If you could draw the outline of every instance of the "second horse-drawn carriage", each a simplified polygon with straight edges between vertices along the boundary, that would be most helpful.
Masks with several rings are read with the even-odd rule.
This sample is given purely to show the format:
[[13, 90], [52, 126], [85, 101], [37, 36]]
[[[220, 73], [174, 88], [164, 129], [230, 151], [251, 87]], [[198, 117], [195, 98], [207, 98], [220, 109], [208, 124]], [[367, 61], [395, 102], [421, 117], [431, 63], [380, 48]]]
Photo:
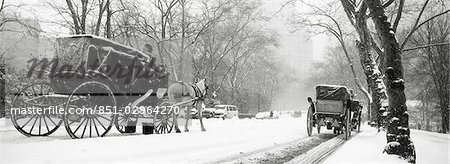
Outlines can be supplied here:
[[312, 98], [308, 97], [308, 101], [310, 105], [307, 116], [307, 132], [309, 136], [311, 136], [313, 127], [317, 127], [317, 132], [320, 134], [321, 126], [325, 126], [329, 130], [333, 129], [334, 134], [338, 134], [345, 133], [345, 139], [348, 139], [351, 135], [351, 130], [356, 129], [359, 131], [361, 122], [361, 106], [358, 100], [353, 99], [353, 94], [351, 90], [344, 86], [332, 85], [317, 85], [316, 88], [316, 101], [313, 101]]
[[[120, 133], [134, 133], [138, 119], [151, 123], [155, 133], [170, 133], [176, 124], [177, 115], [180, 111], [179, 105], [168, 101], [168, 75], [165, 71], [163, 66], [157, 64], [155, 58], [130, 47], [122, 45], [110, 40], [90, 35], [79, 35], [75, 36], [57, 38], [56, 54], [53, 60], [35, 60], [30, 69], [29, 76], [47, 77], [45, 82], [34, 83], [23, 88], [20, 92], [16, 94], [12, 104], [11, 119], [16, 129], [26, 136], [46, 136], [52, 134], [63, 124], [71, 138], [81, 138], [104, 137], [114, 125]], [[199, 98], [193, 98], [181, 103], [193, 103]], [[198, 86], [204, 90], [206, 86]], [[205, 85], [204, 81], [198, 84]]]

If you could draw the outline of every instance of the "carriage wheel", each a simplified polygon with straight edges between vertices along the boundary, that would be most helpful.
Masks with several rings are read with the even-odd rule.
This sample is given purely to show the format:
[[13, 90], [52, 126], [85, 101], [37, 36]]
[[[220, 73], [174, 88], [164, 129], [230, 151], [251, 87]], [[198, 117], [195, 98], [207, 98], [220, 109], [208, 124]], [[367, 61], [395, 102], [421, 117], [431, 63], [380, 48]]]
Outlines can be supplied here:
[[[129, 133], [131, 132], [126, 132], [125, 129], [128, 125], [129, 122], [137, 122], [137, 118], [132, 118], [130, 114], [126, 114], [122, 112], [118, 112], [116, 116], [115, 123], [116, 129], [121, 133]], [[135, 124], [134, 126], [136, 126]]]
[[307, 115], [307, 132], [308, 136], [311, 136], [312, 134], [313, 122], [313, 118], [312, 107], [309, 107]]
[[357, 127], [357, 132], [360, 132], [361, 122], [361, 110], [359, 113]]
[[[21, 133], [26, 136], [47, 136], [51, 134], [57, 130], [62, 123], [62, 117], [54, 113], [47, 113], [45, 112], [40, 114], [36, 113], [29, 114], [25, 112], [24, 114], [19, 110], [11, 112], [11, 118], [12, 122], [17, 130]], [[36, 83], [27, 86], [20, 91], [14, 98], [12, 105], [13, 108], [26, 109], [35, 107], [36, 108], [41, 108], [42, 109], [50, 107], [50, 106], [57, 107], [64, 102], [58, 99], [45, 97], [42, 95], [49, 95], [55, 93], [49, 84], [50, 83]]]
[[76, 88], [69, 97], [66, 104], [66, 114], [64, 115], [64, 119], [65, 127], [71, 138], [76, 139], [89, 137], [87, 138], [101, 137], [105, 136], [111, 128], [115, 118], [114, 111], [107, 111], [108, 109], [113, 110], [111, 107], [116, 107], [116, 101], [112, 91], [108, 86], [102, 83], [93, 81], [83, 83]]
[[[171, 111], [167, 110], [168, 108], [166, 109], [166, 113], [155, 113], [154, 118], [154, 125], [155, 133], [158, 134], [170, 133], [172, 130], [174, 126], [174, 124], [176, 120], [176, 115], [172, 108], [172, 110]], [[172, 105], [167, 101], [165, 101], [158, 107], [162, 107], [163, 108], [158, 111], [163, 112], [164, 108]]]
[[351, 125], [350, 118], [351, 116], [350, 111], [348, 108], [346, 113], [345, 120], [345, 126], [344, 124], [345, 128], [344, 126], [345, 130], [345, 140], [348, 140], [350, 138], [351, 134]]

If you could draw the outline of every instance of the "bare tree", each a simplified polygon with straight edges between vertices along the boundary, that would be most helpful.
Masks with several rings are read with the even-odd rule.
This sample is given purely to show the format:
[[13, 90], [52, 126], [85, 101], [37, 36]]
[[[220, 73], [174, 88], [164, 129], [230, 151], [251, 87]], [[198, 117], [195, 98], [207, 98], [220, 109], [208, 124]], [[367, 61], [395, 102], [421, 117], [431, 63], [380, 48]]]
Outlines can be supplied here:
[[[92, 34], [100, 36], [102, 27], [104, 27], [104, 36], [107, 38], [111, 38], [112, 34], [111, 33], [111, 18], [113, 14], [117, 12], [123, 10], [112, 10], [111, 8], [112, 4], [110, 0], [95, 0], [91, 1], [87, 0], [76, 1], [72, 0], [66, 0], [64, 4], [58, 1], [49, 0], [46, 4], [54, 10], [63, 18], [64, 22], [52, 22], [68, 28], [75, 34]], [[103, 18], [107, 17], [106, 18], [106, 22], [103, 22]]]
[[[313, 33], [319, 34], [322, 33], [328, 33], [338, 40], [339, 44], [343, 51], [349, 67], [351, 71], [353, 80], [359, 90], [363, 93], [366, 98], [368, 103], [372, 104], [374, 94], [373, 96], [369, 92], [360, 81], [355, 69], [354, 65], [354, 61], [353, 57], [348, 50], [348, 47], [346, 41], [346, 35], [343, 30], [342, 25], [339, 20], [335, 18], [339, 8], [332, 5], [318, 6], [303, 1], [299, 1], [303, 4], [309, 7], [311, 11], [306, 13], [300, 14], [300, 18], [294, 19], [294, 25], [301, 28], [305, 26], [314, 27]], [[362, 60], [361, 64], [363, 68], [367, 67], [368, 62]], [[372, 80], [368, 74], [370, 72], [366, 72], [368, 84]], [[366, 56], [361, 56], [361, 59], [366, 59], [367, 54]], [[373, 90], [370, 88], [371, 92]]]
[[395, 33], [391, 27], [391, 23], [387, 21], [383, 6], [379, 0], [369, 0], [364, 2], [371, 13], [371, 17], [373, 21], [385, 55], [385, 73], [386, 77], [385, 81], [389, 103], [388, 114], [387, 118], [389, 122], [387, 129], [387, 141], [388, 143], [384, 151], [390, 154], [396, 154], [405, 158], [410, 162], [415, 163], [416, 158], [415, 149], [410, 136], [408, 116], [406, 104], [406, 97], [404, 93], [404, 89], [403, 69], [401, 57], [401, 50], [396, 38]]
[[[313, 63], [313, 66], [311, 70], [315, 75], [308, 78], [305, 86], [313, 88], [318, 84], [335, 84], [348, 86], [351, 88], [355, 88], [357, 87], [353, 79], [353, 74], [348, 66], [348, 62], [342, 49], [340, 45], [330, 47], [324, 57], [323, 61]], [[358, 77], [365, 78], [361, 70], [355, 70], [358, 71]], [[353, 53], [357, 53], [355, 48], [350, 47], [349, 51]], [[360, 90], [355, 91], [362, 94]]]
[[[5, 116], [5, 100], [6, 102], [5, 95], [6, 97], [5, 91], [5, 87], [4, 89], [5, 83], [4, 77], [5, 73], [5, 70], [3, 62], [1, 62], [0, 67], [0, 118], [1, 118]], [[5, 5], [5, 0], [2, 0], [1, 4], [0, 5], [0, 12], [1, 14], [3, 10]], [[0, 21], [0, 29], [7, 20], [4, 20], [3, 17]]]
[[[200, 72], [203, 76], [207, 76], [213, 82], [224, 78], [215, 79], [216, 71], [220, 69], [225, 60], [235, 51], [239, 49], [243, 49], [245, 45], [255, 39], [261, 39], [261, 35], [257, 33], [261, 31], [252, 30], [252, 24], [261, 19], [258, 14], [259, 10], [257, 5], [240, 1], [234, 1], [230, 5], [234, 6], [233, 11], [226, 11], [229, 13], [223, 17], [227, 19], [215, 25], [213, 30], [212, 28], [208, 30], [200, 37], [197, 50], [199, 55], [200, 54], [204, 55], [200, 59], [207, 60], [204, 64], [206, 67], [205, 72]], [[218, 90], [220, 87], [213, 84], [209, 89]], [[238, 7], [240, 5], [243, 7]], [[261, 34], [264, 35], [268, 34]]]
[[[10, 106], [11, 94], [6, 94], [18, 88], [20, 81], [25, 81], [21, 79], [23, 74], [20, 74], [23, 69], [19, 68], [10, 61], [17, 59], [18, 50], [20, 45], [25, 39], [30, 38], [35, 38], [39, 37], [42, 31], [37, 20], [24, 18], [20, 16], [21, 10], [22, 12], [25, 5], [21, 4], [18, 5], [8, 4], [4, 1], [6, 0], [1, 0], [0, 5], [0, 34], [2, 37], [2, 44], [0, 44], [0, 117], [4, 117], [7, 113], [5, 113], [5, 109]], [[8, 82], [8, 87], [4, 86]]]
[[[430, 21], [441, 16], [448, 16], [450, 9], [447, 9], [443, 8], [443, 10], [421, 22], [419, 25], [419, 23], [422, 16], [429, 3], [429, 0], [426, 0], [422, 6], [422, 7], [418, 16], [417, 16], [413, 26], [412, 27], [401, 44], [400, 45], [400, 49], [405, 52], [405, 47], [408, 42], [410, 38], [421, 26], [425, 25]], [[435, 43], [426, 45], [421, 45], [420, 49], [421, 48], [426, 48], [426, 46], [438, 46], [448, 44], [450, 43], [447, 39], [439, 43]], [[407, 49], [406, 50], [411, 50], [411, 48]], [[401, 9], [399, 7], [399, 13]], [[440, 4], [435, 4], [438, 5]]]
[[[133, 1], [121, 0], [121, 8], [130, 9], [120, 14], [125, 14], [133, 20], [127, 22], [139, 33], [144, 35], [158, 44], [157, 48], [161, 59], [170, 69], [174, 81], [200, 77], [208, 79], [209, 89], [213, 91], [221, 90], [219, 97], [223, 97], [223, 103], [236, 103], [236, 105], [245, 105], [244, 101], [249, 101], [256, 91], [245, 89], [251, 82], [247, 80], [249, 76], [254, 76], [262, 72], [255, 72], [256, 63], [266, 61], [260, 59], [260, 56], [271, 54], [267, 49], [277, 43], [274, 34], [266, 29], [262, 28], [259, 23], [264, 22], [265, 18], [261, 16], [261, 4], [256, 1], [230, 0], [217, 1], [203, 0], [154, 0], [144, 4]], [[267, 74], [267, 84], [275, 80]], [[263, 95], [268, 95], [272, 89], [266, 89]], [[260, 95], [269, 99], [270, 97]], [[248, 97], [243, 95], [253, 95]], [[270, 83], [271, 86], [276, 84]]]
[[449, 131], [449, 90], [448, 86], [449, 82], [449, 68], [450, 44], [441, 44], [449, 41], [450, 37], [450, 17], [441, 17], [441, 19], [436, 19], [428, 21], [425, 25], [417, 29], [414, 35], [411, 35], [410, 40], [412, 46], [417, 48], [410, 48], [411, 52], [413, 50], [420, 51], [418, 58], [426, 63], [427, 68], [422, 68], [427, 70], [427, 78], [431, 78], [433, 89], [437, 98], [441, 114], [441, 131], [439, 132], [445, 133]]
[[[206, 30], [216, 23], [220, 21], [227, 8], [227, 2], [220, 2], [217, 4], [211, 4], [207, 1], [189, 1], [185, 0], [181, 1], [175, 0], [156, 0], [152, 2], [151, 1], [149, 6], [141, 7], [140, 4], [132, 1], [123, 2], [121, 3], [135, 11], [132, 15], [137, 30], [157, 43], [158, 52], [160, 56], [160, 60], [168, 66], [172, 70], [172, 74], [176, 81], [184, 79], [185, 66], [183, 66], [191, 54], [189, 54], [194, 45], [195, 47], [199, 38]], [[189, 12], [190, 7], [195, 5], [205, 6], [204, 8], [200, 8], [201, 13], [208, 13], [208, 15], [195, 15], [195, 12]]]
[[[1, 0], [0, 5], [0, 32], [13, 32], [21, 34], [23, 36], [39, 37], [39, 33], [43, 32], [42, 31], [38, 26], [36, 26], [37, 23], [19, 17], [19, 12], [25, 5], [22, 4], [18, 5], [6, 4], [5, 0]], [[17, 30], [13, 28], [5, 26], [12, 23], [16, 23], [19, 26], [25, 29]]]
[[[363, 3], [358, 7], [354, 1], [341, 0], [342, 5], [349, 21], [351, 25], [355, 28], [357, 33], [359, 37], [359, 40], [356, 40], [356, 46], [358, 49], [360, 59], [364, 72], [366, 76], [366, 81], [373, 100], [369, 107], [369, 118], [372, 122], [376, 122], [379, 128], [381, 123], [380, 116], [383, 111], [379, 111], [382, 109], [382, 101], [386, 101], [386, 96], [384, 92], [385, 88], [383, 83], [381, 71], [379, 68], [382, 67], [382, 60], [379, 59], [384, 55], [383, 53], [374, 40], [368, 27], [367, 22], [368, 16], [366, 16], [367, 6]], [[377, 55], [375, 55], [371, 52], [376, 52]]]
[[[399, 5], [395, 7], [396, 15], [393, 21], [392, 27], [385, 12], [386, 8], [391, 5], [394, 1], [387, 1], [382, 3], [378, 0], [364, 0], [357, 2], [355, 1], [341, 0], [348, 17], [360, 36], [359, 46], [362, 53], [369, 54], [368, 48], [373, 48], [379, 56], [378, 60], [381, 72], [386, 74], [385, 83], [387, 87], [387, 92], [389, 100], [388, 117], [389, 124], [387, 128], [388, 132], [387, 136], [388, 144], [384, 150], [390, 154], [397, 154], [408, 159], [409, 162], [415, 162], [415, 151], [411, 139], [409, 138], [408, 117], [406, 110], [404, 90], [403, 71], [401, 60], [402, 49], [412, 33], [423, 24], [418, 24], [424, 9], [427, 6], [428, 0], [424, 3], [412, 29], [408, 34], [402, 44], [397, 43], [395, 34], [404, 10], [404, 0], [400, 0]], [[371, 35], [372, 33], [367, 27], [366, 21], [370, 16], [373, 20], [380, 44], [376, 43]], [[444, 11], [424, 21], [424, 23], [444, 14], [449, 11]], [[370, 11], [370, 15], [366, 15], [368, 10]]]
[[[276, 35], [259, 25], [266, 20], [260, 14], [260, 4], [250, 1], [231, 0], [226, 2], [218, 13], [214, 6], [202, 14], [205, 20], [212, 20], [208, 17], [216, 18], [209, 28], [203, 29], [203, 34], [198, 37], [197, 41], [194, 45], [191, 53], [195, 54], [192, 60], [194, 68], [194, 76], [203, 77], [208, 77], [210, 84], [209, 88], [214, 91], [217, 91], [223, 102], [235, 104], [241, 107], [252, 107], [257, 104], [252, 98], [263, 100], [271, 99], [273, 88], [276, 84], [272, 83], [274, 78], [272, 74], [258, 69], [258, 64], [267, 62], [270, 63], [275, 63], [275, 61], [265, 61], [269, 58], [262, 58], [262, 56], [270, 56], [271, 52], [267, 49], [276, 45]], [[258, 92], [255, 86], [259, 86], [258, 81], [265, 81], [266, 90]], [[261, 101], [260, 104], [270, 107], [267, 103], [271, 101]], [[242, 112], [250, 112], [250, 110]], [[261, 78], [259, 80], [255, 77]]]

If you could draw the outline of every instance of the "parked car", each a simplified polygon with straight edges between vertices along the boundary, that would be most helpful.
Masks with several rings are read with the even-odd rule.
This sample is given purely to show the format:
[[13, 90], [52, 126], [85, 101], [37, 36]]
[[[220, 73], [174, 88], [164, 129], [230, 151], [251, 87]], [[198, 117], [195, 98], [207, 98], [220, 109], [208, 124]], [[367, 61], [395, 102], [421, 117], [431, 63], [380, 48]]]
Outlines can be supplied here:
[[238, 113], [239, 114], [236, 106], [234, 105], [216, 105], [215, 108], [216, 108], [214, 117], [217, 118], [223, 118], [221, 119], [229, 118], [238, 117]]
[[[210, 119], [208, 118], [213, 118], [215, 114], [214, 114], [215, 109], [213, 108], [204, 108], [202, 111], [202, 117], [205, 118]], [[194, 108], [190, 110], [190, 115], [192, 119], [197, 119], [199, 118], [199, 114], [197, 110]]]
[[209, 119], [209, 118], [213, 118], [215, 115], [215, 108], [204, 108], [206, 109], [202, 110], [202, 117]]
[[298, 118], [302, 116], [302, 111], [295, 111], [290, 115], [293, 117]]
[[193, 119], [198, 119], [198, 111], [194, 108], [193, 107], [190, 111], [190, 118]]

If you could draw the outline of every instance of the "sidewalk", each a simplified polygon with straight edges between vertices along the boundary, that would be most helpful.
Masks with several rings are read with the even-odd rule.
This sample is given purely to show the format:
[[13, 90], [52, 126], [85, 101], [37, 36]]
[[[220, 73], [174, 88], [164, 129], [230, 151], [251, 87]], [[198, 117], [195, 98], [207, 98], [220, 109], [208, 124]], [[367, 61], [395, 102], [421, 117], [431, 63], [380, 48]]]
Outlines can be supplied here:
[[[363, 126], [360, 133], [357, 134], [353, 133], [351, 139], [346, 142], [325, 160], [323, 163], [327, 164], [346, 163], [344, 164], [355, 163], [371, 163], [394, 164], [408, 163], [406, 161], [394, 155], [389, 155], [385, 153], [382, 153], [383, 149], [386, 144], [386, 132], [384, 131], [377, 132], [377, 129], [369, 126]], [[449, 143], [450, 139], [448, 134], [438, 134], [414, 130], [411, 130], [411, 137], [415, 145], [417, 157], [416, 162], [419, 164], [423, 163], [426, 164], [449, 164]]]

